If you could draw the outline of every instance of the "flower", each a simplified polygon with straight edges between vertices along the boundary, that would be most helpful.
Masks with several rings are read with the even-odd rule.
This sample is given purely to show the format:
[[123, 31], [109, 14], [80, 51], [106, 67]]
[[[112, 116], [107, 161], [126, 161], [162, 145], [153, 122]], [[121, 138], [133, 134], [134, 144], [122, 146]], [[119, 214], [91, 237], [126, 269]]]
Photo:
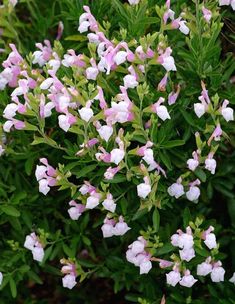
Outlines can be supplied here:
[[229, 279], [229, 283], [230, 282], [234, 284], [235, 284], [235, 273], [234, 271], [233, 276]]
[[193, 248], [191, 248], [187, 249], [179, 250], [181, 260], [184, 260], [188, 262], [193, 258], [195, 257], [195, 252]]
[[211, 280], [214, 282], [219, 282], [224, 281], [224, 276], [225, 272], [224, 268], [220, 266], [215, 266], [217, 267], [213, 267], [213, 268], [210, 275], [211, 275]]
[[125, 151], [121, 149], [116, 148], [112, 150], [110, 154], [111, 156], [111, 157], [110, 161], [116, 164], [117, 165], [121, 162], [125, 155]]
[[151, 191], [151, 186], [145, 183], [142, 183], [137, 186], [137, 190], [138, 196], [145, 199]]
[[228, 100], [224, 100], [221, 110], [221, 113], [224, 118], [227, 122], [235, 120], [234, 119], [234, 112], [232, 108], [231, 107], [227, 107], [229, 103], [229, 101]]
[[174, 58], [171, 56], [172, 50], [169, 46], [165, 51], [164, 53], [159, 56], [157, 61], [167, 70], [165, 71], [175, 71], [177, 70], [175, 64]]
[[153, 111], [157, 114], [159, 118], [161, 118], [164, 122], [167, 119], [171, 119], [171, 118], [166, 107], [160, 104], [166, 100], [162, 97], [160, 97], [158, 101], [154, 104], [151, 106]]
[[189, 189], [186, 193], [186, 195], [187, 199], [191, 201], [195, 201], [199, 198], [200, 194], [200, 190], [197, 186], [191, 185]]
[[108, 193], [110, 194], [107, 194], [107, 198], [104, 200], [102, 204], [105, 209], [113, 213], [114, 213], [116, 208], [116, 204], [114, 202], [112, 194]]
[[139, 0], [128, 0], [129, 4], [132, 5], [136, 5], [141, 1]]
[[151, 270], [152, 266], [151, 260], [150, 262], [148, 258], [145, 258], [147, 259], [143, 259], [145, 260], [141, 262], [139, 266], [140, 268], [140, 274], [146, 274]]
[[98, 206], [100, 199], [100, 195], [97, 193], [92, 193], [94, 194], [90, 194], [92, 195], [88, 197], [86, 203], [86, 208], [89, 209], [93, 209], [97, 206]]
[[209, 274], [209, 272], [210, 274], [212, 270], [212, 266], [206, 259], [206, 261], [202, 263], [197, 265], [197, 275], [201, 276], [205, 276]]
[[42, 262], [42, 261], [44, 257], [44, 251], [43, 246], [38, 236], [37, 236], [34, 232], [29, 235], [26, 236], [24, 244], [24, 247], [28, 249], [32, 252], [33, 256], [33, 259], [37, 261]]
[[69, 205], [72, 206], [72, 207], [68, 209], [68, 213], [69, 213], [71, 219], [74, 220], [78, 220], [78, 219], [81, 215], [85, 209], [85, 206], [82, 204], [78, 204], [73, 200], [69, 202]]
[[76, 276], [75, 276], [72, 274], [69, 274], [65, 275], [62, 279], [62, 281], [63, 287], [71, 289], [77, 284], [76, 280]]
[[187, 160], [187, 162], [188, 168], [192, 171], [196, 171], [194, 170], [198, 167], [199, 163], [199, 160], [198, 155], [196, 151], [195, 150], [192, 154], [193, 156], [193, 160], [192, 158]]
[[124, 86], [126, 89], [131, 88], [135, 88], [138, 84], [138, 83], [135, 76], [131, 75], [127, 75], [123, 78], [124, 82]]
[[97, 131], [102, 139], [103, 139], [107, 142], [108, 142], [113, 133], [113, 127], [111, 126], [106, 125], [102, 126], [101, 125], [98, 129], [97, 127]]
[[185, 274], [179, 282], [180, 285], [186, 287], [190, 288], [191, 287], [199, 280], [194, 279], [194, 278], [191, 274], [190, 276], [190, 272], [191, 271], [187, 270], [186, 269]]
[[42, 247], [35, 247], [32, 249], [33, 259], [37, 261], [42, 262], [42, 261], [44, 257], [44, 251]]
[[184, 190], [183, 184], [182, 186], [180, 179], [179, 182], [175, 183], [173, 183], [170, 187], [169, 186], [167, 190], [169, 195], [175, 197], [177, 199], [185, 193]]
[[205, 114], [206, 110], [206, 106], [204, 104], [200, 103], [195, 103], [194, 106], [194, 111], [195, 113], [198, 117], [199, 118], [203, 116]]
[[216, 237], [214, 233], [210, 233], [206, 235], [206, 238], [204, 242], [206, 246], [210, 249], [217, 248]]
[[205, 167], [209, 172], [210, 170], [211, 174], [215, 174], [215, 171], [217, 164], [216, 160], [212, 158], [207, 158], [205, 161]]
[[119, 222], [115, 224], [117, 225], [114, 226], [113, 234], [117, 236], [124, 235], [127, 231], [131, 229], [132, 228], [128, 227], [127, 223], [125, 223], [123, 218], [121, 215], [119, 218]]
[[166, 274], [167, 284], [171, 285], [171, 286], [175, 287], [181, 279], [181, 276], [179, 272], [180, 271], [174, 270]]

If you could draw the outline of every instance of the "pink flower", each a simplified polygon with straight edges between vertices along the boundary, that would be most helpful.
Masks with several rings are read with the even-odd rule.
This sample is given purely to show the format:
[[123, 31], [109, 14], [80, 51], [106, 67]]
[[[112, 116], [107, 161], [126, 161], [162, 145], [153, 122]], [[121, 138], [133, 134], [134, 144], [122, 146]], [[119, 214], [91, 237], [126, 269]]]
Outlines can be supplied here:
[[45, 158], [41, 158], [40, 161], [43, 165], [37, 165], [35, 173], [36, 178], [39, 183], [39, 192], [43, 193], [45, 195], [50, 191], [50, 187], [56, 185], [56, 179], [57, 173], [55, 169], [51, 166], [48, 163], [47, 159]]
[[193, 279], [195, 278], [191, 275], [189, 270], [186, 270], [183, 277], [182, 278], [179, 282], [180, 285], [186, 287], [190, 288], [191, 287], [199, 280]]
[[171, 92], [168, 96], [168, 104], [171, 105], [175, 103], [179, 95], [180, 91], [180, 85], [177, 86], [177, 91], [175, 92]]
[[117, 167], [114, 168], [110, 167], [108, 168], [104, 174], [105, 179], [110, 180], [112, 180], [117, 172], [121, 169], [117, 166]]
[[208, 9], [204, 7], [202, 8], [203, 16], [204, 18], [207, 23], [209, 23], [212, 17], [212, 12]]
[[85, 206], [82, 204], [78, 204], [73, 200], [69, 202], [69, 205], [72, 206], [72, 207], [68, 209], [68, 213], [69, 213], [71, 219], [74, 220], [78, 220], [78, 219], [84, 211], [85, 210]]
[[187, 162], [188, 167], [191, 171], [195, 171], [196, 167], [197, 168], [199, 164], [199, 160], [198, 155], [196, 151], [195, 151], [192, 153], [193, 159], [186, 160], [188, 161]]
[[103, 202], [102, 204], [105, 209], [113, 213], [114, 213], [116, 208], [116, 204], [114, 202], [112, 194], [108, 193], [106, 198]]
[[160, 91], [164, 92], [166, 89], [167, 82], [168, 78], [168, 73], [165, 74], [165, 75], [159, 83], [158, 86], [158, 91]]
[[172, 50], [169, 46], [165, 51], [164, 53], [159, 56], [157, 61], [167, 70], [165, 71], [175, 71], [177, 70], [175, 65], [174, 58], [171, 56]]
[[144, 199], [148, 196], [151, 191], [151, 187], [149, 178], [146, 175], [144, 178], [144, 183], [139, 184], [137, 187], [137, 192], [138, 196]]
[[127, 231], [131, 229], [124, 220], [122, 216], [119, 217], [119, 223], [118, 221], [114, 227], [113, 234], [117, 236], [121, 236], [125, 234]]
[[44, 250], [39, 238], [38, 237], [34, 232], [29, 235], [27, 235], [24, 243], [24, 247], [28, 249], [32, 252], [33, 256], [33, 259], [37, 261], [42, 262], [42, 261], [44, 257]]
[[166, 274], [167, 284], [168, 284], [174, 287], [178, 284], [181, 279], [181, 276], [178, 270], [174, 270]]
[[208, 145], [210, 146], [213, 139], [216, 141], [220, 141], [221, 137], [223, 133], [222, 129], [221, 128], [219, 122], [213, 132], [208, 141]]
[[160, 97], [158, 101], [154, 104], [151, 106], [153, 111], [164, 121], [167, 119], [171, 119], [171, 118], [166, 107], [162, 105], [161, 104], [166, 100], [162, 97]]

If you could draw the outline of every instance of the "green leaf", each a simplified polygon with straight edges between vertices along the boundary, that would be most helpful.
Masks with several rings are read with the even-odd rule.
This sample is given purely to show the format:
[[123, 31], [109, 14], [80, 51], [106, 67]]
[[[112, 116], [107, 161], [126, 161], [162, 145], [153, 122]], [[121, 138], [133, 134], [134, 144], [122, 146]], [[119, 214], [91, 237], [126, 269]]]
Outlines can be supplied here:
[[[77, 178], [80, 178], [85, 176], [89, 173], [93, 171], [97, 168], [97, 164], [94, 164], [86, 166], [84, 168], [78, 171], [78, 173], [73, 172], [75, 173]], [[72, 170], [71, 170], [72, 172], [74, 171]]]
[[20, 213], [15, 207], [7, 205], [2, 205], [1, 207], [0, 205], [1, 210], [6, 214], [11, 216], [18, 217], [20, 216]]
[[185, 141], [183, 140], [174, 140], [170, 141], [166, 143], [161, 144], [161, 147], [168, 148], [172, 148], [177, 146], [181, 146], [185, 144]]
[[17, 294], [17, 291], [16, 284], [12, 277], [11, 276], [10, 281], [9, 279], [11, 293], [13, 298], [16, 298]]
[[158, 232], [160, 223], [160, 216], [159, 212], [157, 208], [154, 209], [156, 210], [154, 210], [152, 218], [153, 222], [153, 226], [155, 231]]
[[201, 168], [197, 168], [194, 172], [197, 177], [203, 182], [206, 182], [207, 177], [205, 173]]

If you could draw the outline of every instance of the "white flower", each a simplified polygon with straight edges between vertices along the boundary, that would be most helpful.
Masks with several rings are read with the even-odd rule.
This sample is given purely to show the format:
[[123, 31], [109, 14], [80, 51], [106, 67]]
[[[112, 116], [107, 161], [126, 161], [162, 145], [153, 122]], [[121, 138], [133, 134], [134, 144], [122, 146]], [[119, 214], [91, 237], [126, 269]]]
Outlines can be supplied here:
[[180, 280], [179, 284], [182, 286], [190, 288], [191, 287], [199, 280], [193, 279], [195, 278], [191, 275], [186, 275]]
[[151, 191], [151, 186], [145, 183], [142, 183], [137, 186], [137, 190], [138, 196], [145, 199]]
[[125, 222], [118, 222], [115, 226], [113, 230], [114, 235], [119, 236], [124, 235], [127, 231], [131, 229]]
[[11, 128], [14, 124], [11, 120], [7, 120], [4, 124], [3, 126], [3, 130], [8, 133], [8, 131], [9, 133]]
[[195, 186], [191, 186], [189, 190], [189, 191], [186, 192], [186, 196], [188, 200], [192, 201], [196, 201], [199, 198], [200, 194], [200, 190], [199, 188]]
[[167, 71], [175, 71], [177, 70], [175, 64], [174, 58], [171, 56], [167, 56], [169, 57], [165, 57], [163, 62], [162, 65]]
[[169, 188], [168, 186], [168, 190], [167, 190], [169, 195], [175, 197], [177, 199], [185, 193], [184, 190], [184, 188], [182, 184], [178, 183], [176, 183], [172, 184]]
[[84, 107], [79, 110], [78, 111], [82, 119], [87, 122], [93, 117], [94, 113], [92, 109], [87, 107]]
[[143, 160], [145, 160], [146, 163], [150, 165], [154, 162], [153, 150], [148, 148], [148, 149], [145, 150]]
[[193, 237], [192, 235], [187, 233], [182, 233], [184, 234], [179, 235], [178, 244], [179, 247], [185, 249], [190, 249], [192, 248], [194, 244]]
[[3, 279], [3, 275], [1, 271], [0, 273], [0, 284], [1, 286]]
[[171, 118], [166, 107], [162, 105], [158, 106], [156, 108], [156, 113], [164, 122], [166, 119], [170, 119]]
[[201, 103], [195, 103], [194, 105], [194, 109], [195, 113], [199, 118], [205, 114], [206, 110], [205, 106]]
[[132, 75], [127, 75], [122, 79], [124, 80], [124, 84], [125, 88], [135, 88], [138, 84], [137, 80], [136, 82], [136, 77]]
[[193, 171], [198, 167], [199, 163], [199, 161], [194, 159], [188, 159], [187, 162], [188, 168], [192, 171]]
[[204, 242], [206, 246], [210, 249], [216, 248], [216, 246], [217, 248], [216, 237], [214, 233], [210, 233], [206, 235], [206, 240]]
[[16, 114], [17, 109], [18, 111], [18, 105], [14, 103], [9, 103], [11, 104], [8, 104], [5, 108], [3, 112], [3, 117], [7, 119], [12, 119]]
[[107, 143], [109, 139], [113, 133], [113, 128], [111, 126], [105, 125], [103, 126], [102, 126], [97, 130], [101, 138], [105, 140]]
[[221, 113], [222, 115], [227, 122], [234, 120], [234, 112], [232, 108], [228, 107], [227, 107], [223, 109], [222, 108]]
[[37, 181], [38, 181], [45, 177], [45, 174], [47, 170], [47, 167], [43, 165], [37, 165], [36, 167], [35, 174]]
[[82, 195], [84, 195], [88, 193], [89, 191], [89, 186], [85, 184], [83, 184], [80, 188], [79, 190]]
[[68, 209], [68, 213], [69, 213], [71, 219], [74, 220], [78, 220], [78, 219], [81, 215], [81, 214], [78, 208], [74, 207], [72, 207]]
[[86, 70], [86, 78], [89, 80], [96, 80], [97, 77], [99, 73], [99, 70], [95, 67], [88, 67]]
[[53, 78], [48, 78], [44, 80], [40, 85], [40, 89], [45, 90], [46, 90], [53, 84], [54, 80]]
[[179, 22], [180, 26], [179, 29], [183, 34], [188, 35], [189, 34], [189, 30], [188, 26], [185, 25], [186, 21], [181, 21]]
[[230, 282], [234, 284], [235, 284], [235, 273], [234, 271], [233, 276], [229, 279], [229, 283]]
[[202, 263], [197, 265], [197, 275], [204, 276], [209, 275], [207, 274], [211, 273], [212, 269], [212, 265], [210, 263], [204, 262]]
[[114, 235], [114, 227], [110, 224], [103, 224], [101, 228], [103, 235], [104, 238], [111, 237]]
[[129, 4], [132, 5], [136, 5], [141, 1], [139, 0], [128, 0]]
[[87, 209], [92, 209], [96, 207], [97, 205], [98, 207], [99, 202], [99, 198], [96, 197], [91, 195], [91, 197], [90, 195], [87, 199], [86, 206]]
[[114, 60], [117, 65], [119, 65], [125, 62], [126, 60], [127, 54], [128, 53], [124, 51], [120, 51], [114, 56]]
[[45, 179], [41, 179], [39, 182], [39, 192], [43, 193], [45, 195], [50, 191], [50, 187], [48, 185], [48, 181]]
[[144, 242], [142, 242], [138, 240], [136, 241], [135, 241], [130, 245], [131, 251], [132, 251], [134, 255], [136, 255], [144, 251], [145, 246]]
[[58, 121], [60, 128], [64, 130], [66, 132], [68, 131], [70, 127], [69, 118], [68, 116], [61, 114], [63, 115], [59, 115], [58, 117]]
[[193, 258], [195, 257], [195, 252], [193, 248], [189, 248], [191, 249], [187, 249], [179, 250], [181, 260], [184, 260], [188, 262]]
[[181, 279], [180, 273], [177, 271], [172, 271], [166, 274], [167, 284], [171, 285], [171, 286], [175, 287], [177, 284]]
[[24, 243], [24, 247], [30, 250], [33, 250], [34, 246], [36, 242], [36, 241], [31, 235], [27, 235]]
[[217, 282], [224, 281], [224, 277], [225, 271], [223, 268], [224, 267], [214, 267], [212, 270], [211, 275], [211, 279], [213, 282]]
[[82, 33], [87, 32], [90, 25], [89, 21], [84, 21], [79, 25], [78, 30], [81, 34]]
[[126, 257], [127, 261], [134, 264], [136, 260], [136, 256], [131, 249], [128, 249], [126, 252]]
[[145, 259], [142, 263], [141, 261], [139, 268], [140, 266], [140, 274], [146, 274], [151, 270], [152, 266], [151, 260], [150, 262], [148, 259]]
[[215, 170], [217, 165], [216, 160], [212, 158], [211, 160], [211, 158], [207, 158], [205, 161], [205, 168], [211, 172], [211, 174], [215, 174]]
[[229, 5], [231, 0], [219, 0], [219, 5], [221, 6], [225, 5]]
[[113, 213], [114, 213], [116, 208], [116, 204], [114, 203], [113, 199], [108, 198], [104, 200], [102, 204], [105, 209]]
[[97, 45], [100, 43], [99, 36], [93, 33], [89, 33], [87, 36], [88, 39], [90, 43], [95, 43]]
[[125, 155], [125, 154], [124, 150], [116, 148], [117, 149], [113, 149], [110, 154], [111, 156], [111, 157], [110, 161], [116, 164], [117, 165], [121, 162]]
[[32, 63], [35, 64], [40, 64], [38, 65], [42, 67], [44, 64], [45, 66], [46, 60], [44, 60], [42, 51], [35, 51], [33, 54], [33, 59]]
[[62, 281], [63, 287], [71, 289], [77, 284], [76, 279], [76, 277], [75, 276], [71, 274], [69, 274], [65, 275], [62, 279]]
[[42, 262], [44, 255], [44, 251], [42, 247], [35, 247], [32, 249], [33, 259], [37, 261]]

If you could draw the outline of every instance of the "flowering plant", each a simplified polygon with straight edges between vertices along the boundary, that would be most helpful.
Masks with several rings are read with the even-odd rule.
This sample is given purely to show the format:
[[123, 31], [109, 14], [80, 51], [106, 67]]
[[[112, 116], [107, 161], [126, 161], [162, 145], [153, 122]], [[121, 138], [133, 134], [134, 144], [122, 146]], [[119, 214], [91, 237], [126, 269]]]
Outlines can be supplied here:
[[[3, 162], [3, 180], [11, 186], [2, 186], [3, 202], [0, 206], [3, 215], [7, 216], [6, 225], [12, 225], [11, 240], [6, 241], [11, 249], [10, 262], [3, 261], [0, 269], [3, 274], [2, 288], [9, 284], [12, 296], [16, 297], [16, 285], [27, 276], [36, 283], [42, 283], [39, 266], [55, 275], [65, 288], [73, 289], [70, 294], [84, 297], [75, 286], [95, 278], [111, 278], [114, 282], [114, 292], [132, 290], [124, 295], [126, 300], [138, 303], [194, 303], [191, 290], [195, 289], [200, 291], [195, 303], [206, 300], [208, 289], [213, 299], [224, 292], [232, 298], [231, 286], [235, 281], [224, 250], [233, 234], [232, 228], [221, 228], [220, 215], [213, 213], [214, 201], [219, 204], [217, 195], [223, 195], [223, 199], [234, 205], [234, 196], [231, 192], [235, 183], [233, 178], [234, 168], [230, 163], [230, 152], [234, 144], [234, 90], [231, 78], [234, 71], [234, 58], [228, 53], [225, 59], [220, 59], [221, 49], [219, 38], [222, 28], [223, 5], [230, 5], [234, 9], [234, 1], [194, 1], [188, 5], [180, 1], [179, 5], [166, 1], [154, 6], [153, 1], [139, 0], [126, 3], [115, 1], [101, 1], [100, 7], [111, 4], [117, 21], [113, 24], [96, 17], [97, 4], [81, 6], [78, 21], [78, 33], [63, 40], [64, 25], [60, 21], [56, 38], [53, 43], [48, 40], [35, 44], [35, 51], [25, 54], [19, 51], [16, 44], [10, 43], [10, 53], [3, 61], [0, 76], [0, 87], [3, 100], [0, 151]], [[65, 41], [79, 41], [78, 46], [68, 46]], [[16, 162], [16, 175], [7, 173]], [[229, 207], [229, 216], [234, 217], [234, 207]], [[35, 267], [31, 271], [27, 259], [36, 260], [29, 262]], [[87, 299], [84, 292], [86, 303], [93, 303], [94, 299]], [[218, 289], [212, 283], [220, 283]]]

